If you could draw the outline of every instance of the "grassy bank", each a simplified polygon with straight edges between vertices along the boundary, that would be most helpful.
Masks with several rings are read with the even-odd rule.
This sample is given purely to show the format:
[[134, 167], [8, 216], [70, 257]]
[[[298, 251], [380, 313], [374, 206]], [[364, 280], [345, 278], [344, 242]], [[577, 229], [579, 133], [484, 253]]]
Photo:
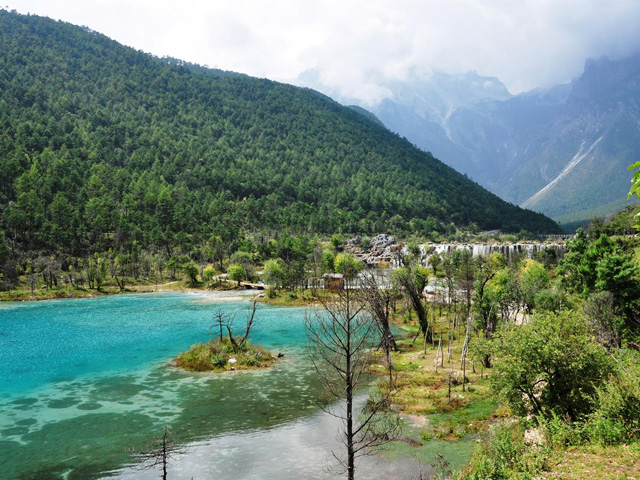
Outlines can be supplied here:
[[127, 280], [126, 286], [122, 289], [117, 285], [110, 283], [104, 284], [97, 288], [88, 288], [84, 286], [71, 286], [68, 282], [49, 288], [43, 288], [42, 284], [32, 289], [22, 281], [19, 286], [9, 291], [0, 292], [0, 301], [32, 301], [73, 298], [90, 298], [105, 295], [136, 293], [163, 292], [198, 291], [230, 291], [237, 290], [236, 282], [227, 282], [223, 281], [212, 284], [200, 282], [193, 283], [186, 280], [175, 280], [159, 284], [152, 279]]
[[[488, 432], [489, 428], [508, 413], [494, 398], [485, 372], [467, 358], [463, 385], [463, 367], [460, 362], [463, 339], [456, 335], [452, 343], [450, 361], [447, 342], [443, 347], [444, 359], [438, 352], [438, 343], [424, 345], [421, 335], [413, 342], [418, 326], [412, 321], [407, 319], [406, 312], [399, 309], [394, 320], [395, 326], [402, 331], [396, 338], [399, 350], [391, 355], [398, 392], [393, 399], [392, 409], [399, 414], [403, 422], [402, 436], [384, 449], [382, 455], [387, 458], [410, 458], [415, 465], [417, 479], [420, 472], [434, 471], [440, 475], [445, 471], [459, 472], [468, 462], [480, 439]], [[384, 353], [377, 352], [377, 363], [373, 368], [380, 376], [381, 387], [385, 387], [388, 381]], [[442, 332], [446, 338], [447, 321], [444, 317], [436, 322], [436, 337]]]
[[321, 289], [311, 290], [313, 289], [295, 290], [283, 290], [269, 289], [264, 292], [264, 296], [259, 297], [259, 301], [266, 304], [277, 306], [292, 306], [299, 307], [319, 305], [322, 299], [328, 299], [332, 297], [332, 293]]

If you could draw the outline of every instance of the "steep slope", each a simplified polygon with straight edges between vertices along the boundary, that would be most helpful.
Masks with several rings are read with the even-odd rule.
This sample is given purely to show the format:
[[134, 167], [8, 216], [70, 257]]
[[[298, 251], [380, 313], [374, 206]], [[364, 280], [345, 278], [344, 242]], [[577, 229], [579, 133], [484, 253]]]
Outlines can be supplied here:
[[509, 188], [504, 190], [506, 196], [525, 206], [546, 212], [556, 217], [599, 207], [625, 197], [628, 190], [630, 177], [626, 167], [637, 158], [640, 144], [640, 56], [614, 62], [607, 59], [587, 62], [584, 74], [573, 83], [571, 93], [561, 113], [552, 125], [548, 145], [540, 154], [531, 158], [514, 178]]
[[560, 219], [587, 219], [591, 216], [622, 207], [629, 184], [628, 165], [636, 160], [640, 145], [640, 109], [638, 103], [640, 96], [640, 54], [626, 59], [614, 61], [605, 58], [587, 62], [583, 75], [571, 84], [510, 96], [497, 79], [470, 74], [459, 76], [438, 75], [420, 85], [415, 83], [387, 85], [394, 95], [372, 110], [387, 126], [507, 200]]
[[477, 153], [482, 139], [472, 138], [467, 142], [463, 135], [460, 139], [460, 112], [467, 112], [470, 116], [483, 115], [484, 105], [492, 101], [501, 101], [512, 98], [505, 86], [496, 78], [479, 76], [474, 71], [463, 75], [451, 75], [441, 72], [435, 72], [428, 82], [394, 82], [384, 86], [394, 93], [392, 98], [384, 100], [371, 110], [390, 129], [401, 134], [423, 150], [433, 153], [436, 157], [444, 159], [445, 163], [481, 182], [485, 179], [482, 157]]
[[16, 248], [84, 252], [96, 248], [128, 248], [132, 245], [187, 245], [214, 234], [229, 237], [240, 231], [274, 231], [285, 229], [306, 233], [361, 232], [368, 233], [387, 229], [424, 234], [449, 231], [454, 225], [477, 224], [480, 228], [553, 232], [558, 226], [545, 217], [511, 206], [368, 118], [313, 91], [226, 72], [211, 71], [170, 59], [162, 60], [122, 46], [100, 34], [61, 22], [0, 11], [0, 203], [3, 226], [8, 242]]

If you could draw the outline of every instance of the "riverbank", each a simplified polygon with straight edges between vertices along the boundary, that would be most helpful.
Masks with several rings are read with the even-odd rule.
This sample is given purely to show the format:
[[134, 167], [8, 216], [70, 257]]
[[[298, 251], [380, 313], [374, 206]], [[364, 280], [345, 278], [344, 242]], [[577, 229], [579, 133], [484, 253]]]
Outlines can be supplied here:
[[[413, 341], [418, 329], [412, 321], [404, 322], [402, 313], [398, 312], [393, 323], [402, 333], [397, 336], [398, 352], [391, 353], [397, 391], [392, 401], [391, 409], [399, 415], [403, 423], [402, 436], [379, 454], [389, 459], [407, 455], [415, 459], [417, 469], [421, 465], [423, 469], [429, 470], [429, 465], [447, 463], [453, 472], [460, 471], [468, 462], [480, 441], [494, 424], [510, 413], [494, 399], [488, 377], [482, 369], [469, 358], [465, 365], [461, 364], [462, 339], [454, 339], [449, 356], [449, 346], [445, 343], [439, 355], [437, 342], [424, 345], [421, 338]], [[378, 352], [378, 363], [374, 368], [380, 376], [379, 382], [383, 388], [388, 383], [384, 352]], [[436, 337], [446, 329], [446, 321], [436, 321]]]
[[215, 292], [237, 292], [251, 291], [257, 295], [259, 291], [236, 287], [236, 282], [220, 282], [214, 286], [202, 284], [194, 285], [187, 281], [177, 280], [161, 284], [153, 282], [141, 282], [128, 285], [123, 289], [115, 285], [104, 285], [97, 289], [78, 287], [73, 287], [68, 284], [50, 288], [38, 288], [33, 290], [23, 287], [0, 293], [0, 302], [16, 302], [60, 299], [91, 298], [109, 295], [149, 293], [174, 292], [210, 293]]

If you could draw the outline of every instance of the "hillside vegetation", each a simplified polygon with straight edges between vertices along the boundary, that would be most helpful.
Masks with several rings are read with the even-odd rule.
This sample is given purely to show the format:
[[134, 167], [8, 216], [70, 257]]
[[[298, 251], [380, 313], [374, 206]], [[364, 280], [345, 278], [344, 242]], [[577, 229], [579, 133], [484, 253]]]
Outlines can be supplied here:
[[62, 253], [78, 256], [106, 250], [126, 251], [139, 247], [169, 252], [177, 246], [188, 252], [213, 236], [231, 240], [246, 232], [265, 232], [268, 236], [283, 230], [304, 234], [352, 232], [371, 233], [385, 229], [428, 236], [473, 224], [479, 228], [554, 233], [558, 225], [543, 216], [508, 204], [368, 118], [313, 91], [264, 80], [207, 69], [169, 59], [159, 59], [121, 45], [94, 31], [47, 19], [0, 11], [0, 202], [4, 249], [16, 252]]

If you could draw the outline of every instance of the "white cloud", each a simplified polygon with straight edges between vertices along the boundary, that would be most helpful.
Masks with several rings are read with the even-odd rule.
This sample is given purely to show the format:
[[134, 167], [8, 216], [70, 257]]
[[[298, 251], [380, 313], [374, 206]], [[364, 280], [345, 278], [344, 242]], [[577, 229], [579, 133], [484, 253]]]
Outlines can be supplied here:
[[30, 12], [88, 26], [126, 44], [160, 56], [167, 55], [202, 64], [278, 80], [293, 81], [304, 71], [313, 71], [318, 86], [331, 93], [373, 105], [388, 95], [384, 81], [427, 75], [434, 69], [456, 74], [475, 69], [480, 75], [497, 76], [515, 93], [537, 87], [568, 81], [580, 74], [586, 58], [607, 55], [622, 56], [640, 49], [640, 3], [635, 0], [405, 0], [272, 0], [155, 1], [145, 0], [99, 0], [92, 2], [81, 0], [5, 0], [9, 6], [23, 13]]

